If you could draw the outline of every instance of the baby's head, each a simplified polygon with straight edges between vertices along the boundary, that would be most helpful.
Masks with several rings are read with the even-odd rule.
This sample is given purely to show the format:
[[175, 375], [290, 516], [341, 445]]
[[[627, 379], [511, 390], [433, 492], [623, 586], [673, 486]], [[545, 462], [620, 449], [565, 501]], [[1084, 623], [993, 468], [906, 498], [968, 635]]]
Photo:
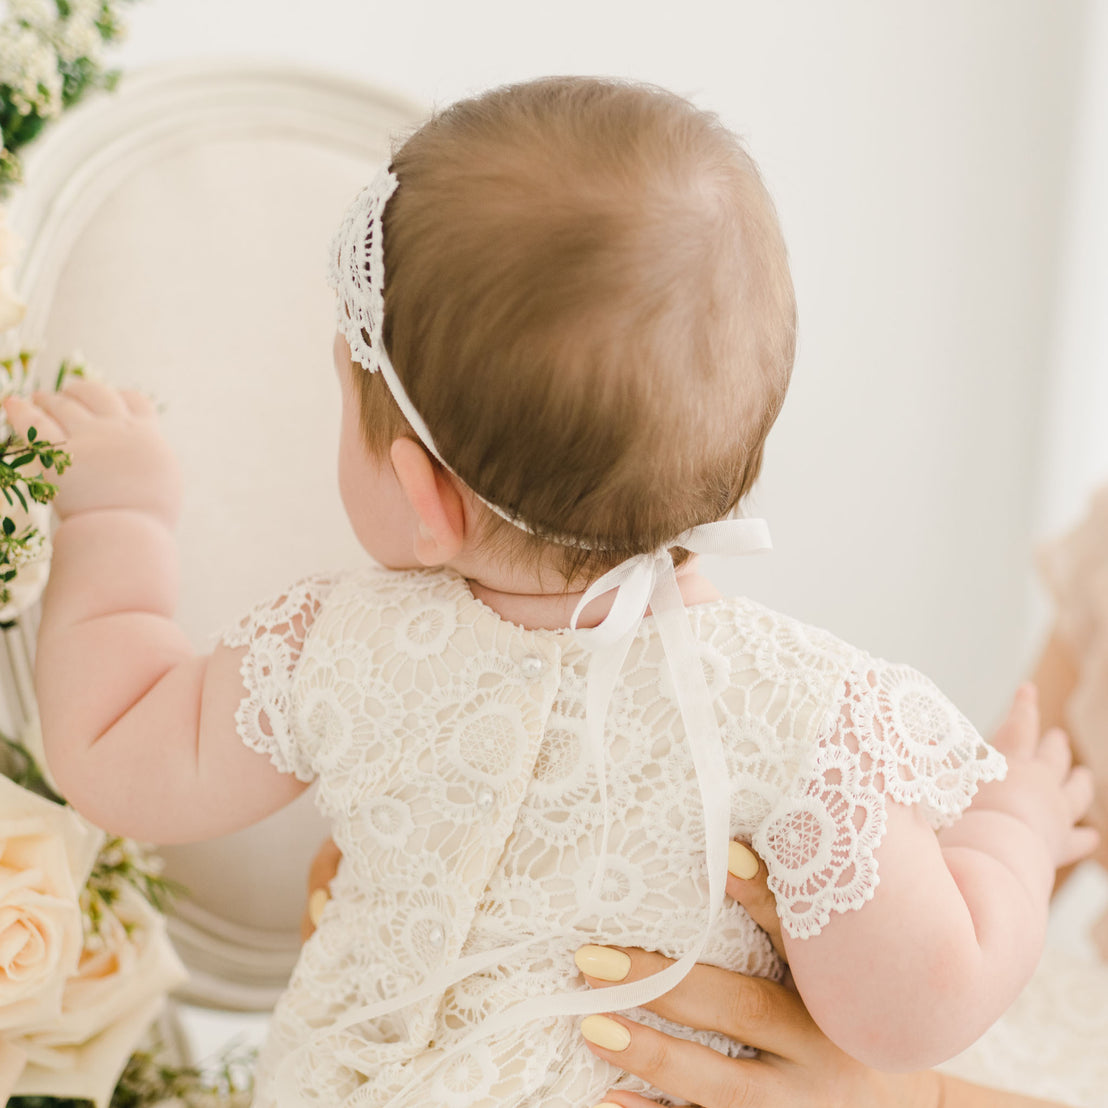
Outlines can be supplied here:
[[[384, 211], [385, 343], [393, 367], [447, 464], [476, 494], [529, 525], [532, 536], [488, 513], [482, 536], [492, 552], [527, 557], [549, 551], [549, 537], [572, 537], [558, 565], [567, 576], [594, 575], [634, 554], [654, 550], [693, 525], [723, 518], [749, 490], [760, 469], [764, 440], [783, 402], [795, 346], [795, 305], [784, 245], [772, 203], [750, 157], [716, 118], [662, 89], [610, 80], [556, 77], [495, 90], [437, 113], [397, 150], [391, 166], [400, 183]], [[369, 452], [385, 459], [394, 440], [412, 433], [380, 376], [353, 367]]]

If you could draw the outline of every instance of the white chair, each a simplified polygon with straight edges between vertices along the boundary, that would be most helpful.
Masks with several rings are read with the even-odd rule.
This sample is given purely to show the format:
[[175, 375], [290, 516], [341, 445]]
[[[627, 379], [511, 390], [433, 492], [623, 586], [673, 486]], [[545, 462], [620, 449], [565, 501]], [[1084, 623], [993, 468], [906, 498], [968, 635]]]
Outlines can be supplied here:
[[[38, 349], [41, 374], [78, 349], [92, 368], [115, 384], [149, 390], [164, 406], [164, 425], [182, 460], [188, 490], [179, 534], [182, 556], [181, 620], [200, 648], [252, 604], [306, 573], [353, 564], [363, 556], [349, 533], [334, 483], [338, 398], [330, 351], [335, 307], [324, 278], [328, 240], [344, 208], [389, 152], [391, 137], [410, 128], [422, 115], [414, 105], [364, 84], [291, 68], [221, 62], [174, 66], [126, 76], [118, 90], [66, 115], [32, 151], [9, 217], [25, 244], [18, 286], [29, 304], [21, 341]], [[255, 1011], [270, 1008], [297, 956], [308, 862], [327, 832], [308, 796], [255, 828], [207, 843], [164, 850], [168, 873], [191, 890], [172, 921], [172, 935], [192, 974], [184, 998], [206, 1006]], [[26, 711], [33, 614], [6, 634], [6, 729], [16, 729]]]

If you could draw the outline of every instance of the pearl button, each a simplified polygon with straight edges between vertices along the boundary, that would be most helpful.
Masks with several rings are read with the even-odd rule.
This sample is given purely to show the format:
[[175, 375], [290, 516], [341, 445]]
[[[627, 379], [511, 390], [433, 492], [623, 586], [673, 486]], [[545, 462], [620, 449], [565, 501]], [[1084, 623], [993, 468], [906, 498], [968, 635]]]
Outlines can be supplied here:
[[545, 661], [539, 655], [533, 654], [528, 654], [521, 659], [520, 664], [520, 668], [525, 677], [532, 679], [539, 677], [543, 672], [545, 668]]
[[476, 798], [476, 802], [479, 809], [484, 812], [490, 811], [493, 806], [495, 799], [495, 794], [489, 786], [484, 785], [479, 788]]
[[428, 932], [428, 939], [432, 946], [436, 947], [440, 947], [444, 944], [445, 934], [444, 929], [439, 925], [435, 924]]

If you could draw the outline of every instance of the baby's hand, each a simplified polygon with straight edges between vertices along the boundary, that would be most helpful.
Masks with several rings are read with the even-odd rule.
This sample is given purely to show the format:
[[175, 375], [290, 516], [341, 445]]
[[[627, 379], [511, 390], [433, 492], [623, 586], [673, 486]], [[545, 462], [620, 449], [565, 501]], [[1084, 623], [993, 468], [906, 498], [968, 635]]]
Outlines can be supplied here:
[[1041, 837], [1055, 867], [1067, 865], [1082, 858], [1095, 848], [1098, 840], [1097, 831], [1076, 824], [1089, 809], [1094, 793], [1093, 776], [1086, 767], [1073, 767], [1069, 739], [1065, 732], [1057, 727], [1041, 735], [1037, 689], [1028, 683], [1018, 690], [1008, 715], [994, 737], [993, 744], [1007, 758], [1008, 770], [1005, 780], [984, 784], [973, 801], [974, 808], [1003, 811], [1021, 820]]
[[100, 382], [79, 379], [58, 394], [36, 392], [31, 401], [14, 395], [3, 403], [11, 426], [25, 438], [30, 427], [36, 428], [39, 438], [61, 446], [70, 456], [73, 464], [61, 477], [49, 477], [59, 488], [53, 504], [61, 519], [80, 513], [108, 509], [127, 509], [152, 513], [171, 527], [176, 522], [181, 502], [181, 483], [177, 461], [159, 429], [153, 403], [140, 393], [118, 391]]

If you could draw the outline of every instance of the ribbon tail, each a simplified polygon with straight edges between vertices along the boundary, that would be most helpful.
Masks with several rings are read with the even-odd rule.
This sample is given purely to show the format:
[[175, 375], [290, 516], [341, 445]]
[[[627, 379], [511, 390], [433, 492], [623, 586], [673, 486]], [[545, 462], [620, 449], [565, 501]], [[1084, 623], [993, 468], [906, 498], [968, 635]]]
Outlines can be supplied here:
[[624, 635], [612, 651], [597, 650], [590, 659], [587, 676], [586, 713], [586, 728], [602, 809], [602, 830], [595, 871], [589, 892], [590, 904], [581, 906], [584, 914], [603, 914], [602, 885], [607, 866], [611, 828], [611, 815], [607, 784], [605, 732], [606, 718], [616, 684], [627, 658], [634, 635], [633, 630]]

